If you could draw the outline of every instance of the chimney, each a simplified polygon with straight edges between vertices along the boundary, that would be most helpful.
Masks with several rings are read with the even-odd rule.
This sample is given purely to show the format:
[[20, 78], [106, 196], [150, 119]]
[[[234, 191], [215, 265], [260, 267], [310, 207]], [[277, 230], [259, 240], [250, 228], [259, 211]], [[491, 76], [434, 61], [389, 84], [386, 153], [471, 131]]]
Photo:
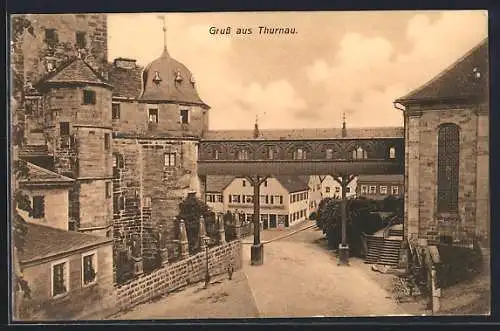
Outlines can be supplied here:
[[114, 65], [116, 68], [127, 69], [134, 69], [136, 66], [136, 61], [135, 59], [123, 58], [116, 58], [114, 61]]

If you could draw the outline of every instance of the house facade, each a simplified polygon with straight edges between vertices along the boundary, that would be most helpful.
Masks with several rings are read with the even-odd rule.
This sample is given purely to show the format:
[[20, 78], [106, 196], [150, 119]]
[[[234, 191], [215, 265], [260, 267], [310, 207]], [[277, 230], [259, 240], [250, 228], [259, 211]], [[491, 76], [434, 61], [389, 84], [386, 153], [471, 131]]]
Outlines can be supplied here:
[[[260, 190], [260, 199], [261, 221], [263, 229], [273, 228], [286, 227], [292, 226], [308, 218], [309, 214], [309, 190], [307, 178], [280, 176], [267, 178], [261, 185]], [[206, 199], [208, 205], [217, 213], [236, 212], [244, 216], [248, 222], [253, 221], [253, 188], [250, 182], [245, 178], [231, 178], [224, 176], [207, 176]]]
[[395, 105], [403, 111], [405, 123], [405, 237], [425, 239], [429, 242], [443, 242], [456, 244], [479, 243], [484, 247], [489, 247], [490, 241], [489, 149], [489, 82], [488, 41], [485, 40], [426, 84], [405, 96], [395, 100]]
[[[321, 184], [321, 193], [323, 198], [335, 198], [342, 199], [342, 188], [339, 182], [336, 181], [333, 176], [329, 175], [321, 176], [322, 179]], [[346, 198], [352, 198], [356, 197], [356, 192], [358, 177], [355, 177], [348, 185], [346, 188]]]
[[21, 301], [19, 318], [33, 320], [55, 320], [92, 319], [106, 316], [106, 312], [111, 312], [115, 306], [113, 288], [113, 260], [112, 239], [104, 237], [64, 230], [37, 224], [29, 223], [25, 247], [19, 255], [23, 279], [29, 284], [30, 296]]
[[370, 199], [382, 200], [390, 196], [399, 198], [403, 197], [404, 191], [404, 175], [359, 175], [357, 182], [356, 195], [359, 197], [364, 197]]

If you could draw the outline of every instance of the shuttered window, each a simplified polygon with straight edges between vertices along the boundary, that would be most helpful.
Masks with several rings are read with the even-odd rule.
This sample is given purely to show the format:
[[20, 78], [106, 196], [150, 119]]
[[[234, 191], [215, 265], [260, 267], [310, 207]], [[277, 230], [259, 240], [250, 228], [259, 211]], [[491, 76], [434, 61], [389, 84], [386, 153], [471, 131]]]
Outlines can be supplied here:
[[458, 212], [458, 206], [459, 172], [459, 149], [460, 145], [459, 136], [459, 128], [454, 124], [445, 124], [440, 126], [438, 134], [438, 170], [437, 179], [438, 185], [437, 208], [438, 212], [444, 213], [449, 212]]

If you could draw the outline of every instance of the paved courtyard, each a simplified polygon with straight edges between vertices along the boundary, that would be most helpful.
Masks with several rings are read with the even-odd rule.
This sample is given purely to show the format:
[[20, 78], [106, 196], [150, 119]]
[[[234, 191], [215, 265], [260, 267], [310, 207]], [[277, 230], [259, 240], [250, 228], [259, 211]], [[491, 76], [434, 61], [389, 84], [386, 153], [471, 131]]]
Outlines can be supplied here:
[[[320, 243], [323, 234], [309, 223], [299, 224], [295, 229], [265, 231], [265, 238], [267, 242], [264, 247], [264, 266], [250, 266], [250, 239], [244, 240], [243, 250], [244, 254], [244, 264], [243, 269], [235, 273], [232, 280], [228, 280], [226, 275], [222, 275], [207, 289], [203, 289], [203, 283], [194, 285], [180, 292], [174, 293], [154, 301], [140, 305], [115, 317], [119, 319], [202, 318], [300, 317], [323, 316], [370, 316], [401, 315], [405, 314], [378, 282], [367, 274], [369, 272], [360, 260], [352, 259], [350, 266], [338, 266], [335, 256]], [[302, 227], [307, 229], [298, 232]]]

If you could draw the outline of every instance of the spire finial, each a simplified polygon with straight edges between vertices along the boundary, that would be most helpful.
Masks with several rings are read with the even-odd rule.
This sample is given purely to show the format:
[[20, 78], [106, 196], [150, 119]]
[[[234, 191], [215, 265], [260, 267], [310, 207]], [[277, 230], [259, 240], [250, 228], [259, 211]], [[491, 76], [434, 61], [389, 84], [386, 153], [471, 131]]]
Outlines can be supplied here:
[[163, 28], [162, 28], [164, 35], [164, 52], [167, 52], [167, 35], [166, 20], [165, 15], [158, 15], [157, 18], [161, 20], [162, 20], [163, 24]]
[[346, 119], [346, 114], [347, 113], [343, 112], [342, 117], [342, 137], [346, 137], [347, 136]]
[[253, 136], [254, 138], [258, 138], [260, 134], [258, 124], [258, 113], [256, 116], [254, 128], [254, 132]]

